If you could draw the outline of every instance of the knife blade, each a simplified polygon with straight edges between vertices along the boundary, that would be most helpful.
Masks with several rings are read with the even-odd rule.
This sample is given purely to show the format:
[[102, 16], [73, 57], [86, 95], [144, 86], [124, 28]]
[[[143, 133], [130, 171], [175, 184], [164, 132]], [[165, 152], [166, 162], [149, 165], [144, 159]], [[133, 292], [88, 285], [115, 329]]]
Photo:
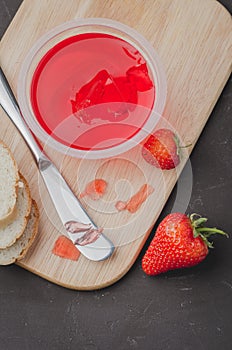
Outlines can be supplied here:
[[98, 261], [104, 260], [111, 256], [114, 250], [114, 244], [102, 233], [103, 229], [96, 226], [83, 207], [77, 197], [76, 197], [59, 171], [56, 167], [43, 151], [41, 146], [34, 137], [23, 118], [18, 104], [9, 84], [0, 66], [0, 104], [10, 119], [22, 135], [33, 155], [39, 171], [45, 184], [49, 194], [67, 234], [80, 252], [89, 260]]
[[102, 233], [102, 229], [97, 227], [70, 189], [67, 183], [61, 175], [57, 168], [47, 159], [43, 159], [41, 158], [39, 163], [40, 173], [46, 186], [50, 196], [59, 215], [61, 221], [69, 237], [73, 242], [81, 253], [91, 260], [98, 261], [106, 259], [113, 253], [114, 247], [111, 241]]

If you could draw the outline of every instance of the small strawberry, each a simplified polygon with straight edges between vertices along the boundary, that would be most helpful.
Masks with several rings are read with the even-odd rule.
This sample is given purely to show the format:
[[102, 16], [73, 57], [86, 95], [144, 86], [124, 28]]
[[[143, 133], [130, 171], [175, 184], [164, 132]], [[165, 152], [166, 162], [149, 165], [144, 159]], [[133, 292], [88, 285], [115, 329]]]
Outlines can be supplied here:
[[167, 216], [164, 219], [158, 226], [155, 236], [152, 241], [142, 260], [142, 267], [145, 273], [149, 275], [156, 275], [175, 269], [194, 266], [204, 260], [208, 253], [208, 248], [212, 248], [212, 244], [208, 240], [209, 236], [216, 233], [228, 236], [226, 233], [215, 228], [207, 228], [203, 226], [207, 219], [200, 217], [196, 214], [192, 214], [189, 218], [187, 215], [180, 213], [172, 213]]
[[180, 160], [179, 153], [180, 146], [179, 145], [179, 140], [177, 136], [176, 136], [174, 132], [168, 129], [159, 129], [149, 136], [149, 137], [143, 146], [142, 153], [145, 160], [150, 164], [156, 167], [167, 170], [175, 168], [179, 164]]

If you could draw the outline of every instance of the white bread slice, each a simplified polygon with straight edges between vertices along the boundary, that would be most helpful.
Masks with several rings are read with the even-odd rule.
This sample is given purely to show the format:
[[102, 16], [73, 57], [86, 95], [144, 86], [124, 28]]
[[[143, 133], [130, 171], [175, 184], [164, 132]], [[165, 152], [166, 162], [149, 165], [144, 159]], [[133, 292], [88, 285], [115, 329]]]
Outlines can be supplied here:
[[33, 199], [32, 201], [32, 205], [29, 220], [23, 234], [22, 235], [19, 239], [17, 239], [15, 243], [9, 247], [4, 249], [0, 249], [0, 265], [8, 265], [13, 263], [25, 257], [25, 256], [27, 252], [31, 246], [35, 238], [38, 231], [39, 217], [39, 211], [36, 203]]
[[0, 249], [6, 248], [12, 245], [23, 233], [27, 224], [29, 217], [31, 209], [31, 199], [30, 190], [27, 182], [23, 176], [19, 173], [20, 177], [18, 192], [16, 204], [16, 211], [17, 209], [16, 215], [13, 221], [4, 226], [0, 227]]
[[10, 217], [14, 210], [16, 203], [18, 184], [19, 177], [17, 164], [9, 148], [0, 140], [0, 223]]

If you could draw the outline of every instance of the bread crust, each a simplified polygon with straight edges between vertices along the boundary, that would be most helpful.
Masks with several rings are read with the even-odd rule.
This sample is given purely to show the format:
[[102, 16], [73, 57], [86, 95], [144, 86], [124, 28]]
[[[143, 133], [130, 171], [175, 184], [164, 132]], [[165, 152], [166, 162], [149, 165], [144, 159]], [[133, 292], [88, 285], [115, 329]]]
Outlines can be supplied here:
[[39, 222], [39, 215], [40, 217], [38, 206], [35, 200], [33, 198], [32, 201], [32, 208], [34, 209], [35, 213], [35, 217], [36, 219], [33, 228], [33, 232], [31, 237], [29, 241], [27, 246], [24, 248], [19, 256], [15, 261], [17, 261], [23, 259], [31, 246], [33, 243], [38, 232]]
[[15, 171], [15, 183], [13, 196], [14, 198], [14, 202], [12, 207], [4, 214], [0, 217], [0, 224], [5, 222], [8, 218], [10, 219], [14, 214], [16, 203], [17, 198], [18, 190], [19, 174], [18, 167], [17, 163], [9, 147], [1, 140], [0, 141], [0, 146], [1, 146], [5, 149], [6, 149], [12, 161]]
[[[28, 199], [27, 202], [27, 206], [25, 214], [23, 219], [23, 223], [20, 231], [15, 234], [14, 238], [5, 244], [3, 246], [3, 243], [0, 243], [0, 249], [3, 249], [8, 247], [14, 244], [17, 239], [21, 237], [25, 229], [30, 216], [32, 200], [28, 183], [22, 174], [19, 171], [19, 182], [21, 181], [27, 194]], [[12, 223], [15, 219], [11, 222]], [[1, 231], [0, 233], [1, 235]]]
[[30, 228], [27, 226], [26, 227], [24, 231], [22, 236], [12, 245], [11, 246], [4, 249], [0, 249], [0, 265], [9, 265], [18, 261], [24, 258], [29, 249], [34, 241], [38, 231], [39, 221], [39, 210], [37, 204], [35, 200], [32, 200], [32, 203], [30, 217], [27, 224], [29, 226], [30, 220], [34, 220], [32, 228], [32, 232], [27, 244], [26, 245], [19, 253], [17, 256], [11, 256], [13, 257], [7, 259], [7, 257], [6, 256], [5, 261], [1, 260], [1, 253], [9, 252], [14, 249], [16, 245], [21, 243], [20, 240], [23, 240], [23, 236], [27, 233], [26, 230]]

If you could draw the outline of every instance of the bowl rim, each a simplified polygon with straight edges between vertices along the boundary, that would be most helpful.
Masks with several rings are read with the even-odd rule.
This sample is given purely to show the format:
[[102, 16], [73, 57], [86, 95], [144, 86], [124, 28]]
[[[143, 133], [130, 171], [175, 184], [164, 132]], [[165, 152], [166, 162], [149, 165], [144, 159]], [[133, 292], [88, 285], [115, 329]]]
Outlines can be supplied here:
[[[156, 51], [149, 41], [141, 34], [136, 30], [123, 23], [107, 18], [78, 18], [73, 20], [65, 22], [53, 28], [40, 37], [31, 48], [27, 54], [22, 64], [19, 74], [17, 88], [17, 92], [20, 109], [25, 120], [31, 130], [45, 145], [47, 144], [57, 151], [66, 154], [68, 148], [68, 154], [76, 158], [95, 159], [102, 159], [115, 156], [123, 153], [134, 147], [146, 138], [149, 133], [154, 129], [159, 119], [163, 112], [165, 106], [167, 94], [167, 84], [165, 72], [161, 60]], [[152, 109], [149, 116], [141, 129], [133, 136], [129, 139], [112, 147], [98, 150], [83, 150], [69, 147], [55, 139], [45, 131], [37, 121], [30, 109], [26, 96], [27, 86], [27, 74], [34, 58], [41, 48], [48, 43], [51, 39], [65, 31], [74, 29], [78, 27], [91, 26], [95, 25], [110, 30], [117, 30], [131, 38], [132, 41], [122, 38], [136, 48], [136, 41], [144, 49], [144, 53], [140, 48], [139, 51], [143, 56], [148, 64], [153, 76], [153, 81], [156, 77], [160, 94], [157, 101], [157, 90], [156, 92], [155, 109]], [[100, 33], [99, 29], [95, 32]]]

